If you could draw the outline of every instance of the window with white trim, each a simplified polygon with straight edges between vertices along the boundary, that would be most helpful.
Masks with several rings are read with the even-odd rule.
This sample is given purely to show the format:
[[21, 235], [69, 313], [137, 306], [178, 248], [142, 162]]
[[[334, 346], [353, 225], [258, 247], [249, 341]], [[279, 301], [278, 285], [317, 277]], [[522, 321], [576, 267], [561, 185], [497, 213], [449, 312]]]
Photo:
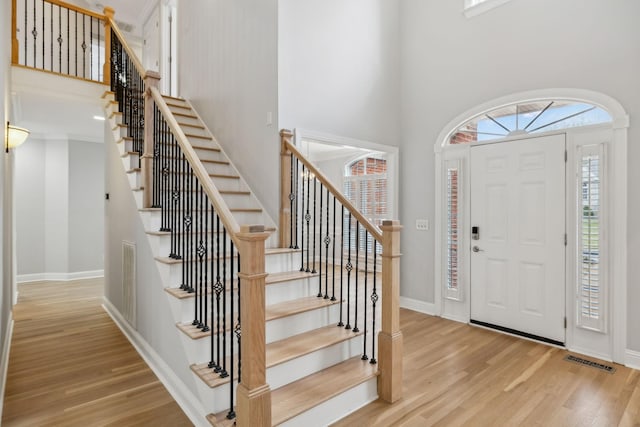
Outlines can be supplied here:
[[[391, 210], [388, 192], [387, 167], [387, 159], [371, 155], [358, 159], [346, 165], [344, 177], [344, 194], [360, 212], [375, 225], [380, 226], [384, 219], [389, 219]], [[360, 226], [360, 235], [351, 234], [351, 247], [355, 249], [357, 239], [361, 250], [365, 248], [365, 229]], [[370, 237], [367, 242], [369, 254], [371, 252], [373, 243]], [[382, 246], [378, 245], [379, 254]]]
[[606, 298], [602, 259], [603, 201], [602, 181], [603, 173], [603, 145], [580, 146], [578, 160], [578, 174], [579, 196], [577, 219], [578, 228], [577, 257], [578, 262], [577, 277], [577, 323], [580, 327], [605, 333], [605, 318]]

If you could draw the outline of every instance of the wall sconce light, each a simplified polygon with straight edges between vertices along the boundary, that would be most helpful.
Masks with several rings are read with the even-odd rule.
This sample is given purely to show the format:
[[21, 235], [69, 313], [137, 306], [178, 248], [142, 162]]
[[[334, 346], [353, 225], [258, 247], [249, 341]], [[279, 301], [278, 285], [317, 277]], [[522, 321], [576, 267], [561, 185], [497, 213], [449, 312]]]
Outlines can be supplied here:
[[8, 153], [10, 148], [15, 148], [22, 144], [28, 137], [30, 133], [27, 129], [22, 128], [10, 125], [10, 122], [7, 122], [6, 129], [6, 136], [5, 140], [6, 148], [6, 153]]

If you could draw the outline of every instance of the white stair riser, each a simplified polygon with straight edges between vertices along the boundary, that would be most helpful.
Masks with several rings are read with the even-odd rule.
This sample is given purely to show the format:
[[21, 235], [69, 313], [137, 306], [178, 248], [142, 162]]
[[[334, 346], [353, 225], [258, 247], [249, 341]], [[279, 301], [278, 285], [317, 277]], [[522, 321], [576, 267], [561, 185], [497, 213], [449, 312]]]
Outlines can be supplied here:
[[[339, 363], [348, 359], [362, 354], [362, 336], [356, 336], [353, 338], [319, 350], [267, 369], [267, 382], [272, 390], [278, 388]], [[368, 363], [368, 361], [363, 361], [363, 363]]]
[[114, 114], [112, 117], [111, 114], [115, 112], [112, 110], [108, 112], [107, 115], [109, 118], [110, 123], [112, 123], [112, 128], [119, 124], [123, 123], [122, 122], [123, 115], [121, 114]]
[[277, 319], [271, 320], [266, 323], [266, 342], [269, 343], [281, 340], [291, 336], [303, 333], [315, 329], [333, 324], [337, 324], [339, 320], [339, 303], [333, 305]]
[[212, 173], [226, 175], [236, 175], [239, 173], [229, 164], [212, 163], [206, 162], [202, 162], [203, 165], [207, 171], [207, 172]]
[[201, 149], [200, 149], [196, 146], [197, 147], [193, 147], [196, 153], [200, 159], [205, 160], [214, 160], [225, 161], [229, 160], [220, 152], [216, 151]]
[[[161, 219], [160, 215], [156, 215], [156, 212], [150, 211], [139, 211], [140, 215], [141, 215], [145, 231], [158, 230], [160, 229], [160, 223]], [[156, 251], [153, 253], [157, 255]]]
[[318, 426], [324, 426], [332, 424], [342, 418], [360, 408], [377, 399], [377, 377], [373, 377], [365, 382], [344, 392], [285, 422], [279, 425], [283, 427]]
[[122, 138], [128, 136], [128, 128], [125, 126], [117, 126], [113, 128], [112, 127], [113, 136], [114, 134], [114, 139], [117, 141]]
[[141, 173], [139, 171], [135, 171], [133, 172], [128, 172], [127, 175], [131, 188], [140, 188], [142, 179], [141, 177]]
[[249, 194], [222, 194], [223, 198], [230, 209], [239, 208], [245, 209], [248, 208], [260, 208], [259, 203], [255, 200], [253, 196]]
[[138, 190], [132, 192], [134, 197], [135, 202], [138, 209], [142, 208], [144, 195], [143, 191]]
[[126, 170], [128, 170], [140, 167], [139, 156], [136, 152], [135, 154], [128, 154], [121, 158], [124, 166]]
[[233, 179], [225, 178], [211, 177], [212, 180], [216, 188], [220, 191], [248, 191], [247, 186], [243, 183], [241, 179]]
[[[188, 117], [180, 115], [176, 115], [175, 117], [179, 124], [201, 125], [203, 124], [200, 121], [197, 117]], [[191, 114], [187, 112], [186, 112], [182, 114]]]

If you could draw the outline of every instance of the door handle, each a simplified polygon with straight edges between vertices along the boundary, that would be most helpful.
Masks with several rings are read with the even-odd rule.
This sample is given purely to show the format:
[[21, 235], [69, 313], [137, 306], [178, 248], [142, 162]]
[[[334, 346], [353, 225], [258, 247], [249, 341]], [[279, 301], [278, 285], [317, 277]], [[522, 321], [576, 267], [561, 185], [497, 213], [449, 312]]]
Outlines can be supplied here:
[[473, 246], [472, 248], [473, 252], [477, 252], [475, 253], [480, 252], [485, 250], [480, 249], [478, 246]]

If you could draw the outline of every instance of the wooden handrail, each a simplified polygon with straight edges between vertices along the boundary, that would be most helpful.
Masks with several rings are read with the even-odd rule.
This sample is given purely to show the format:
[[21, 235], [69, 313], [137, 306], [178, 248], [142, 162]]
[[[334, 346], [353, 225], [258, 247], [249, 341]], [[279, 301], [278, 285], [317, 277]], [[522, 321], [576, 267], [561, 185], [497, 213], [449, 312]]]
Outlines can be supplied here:
[[[121, 44], [140, 75], [144, 79], [147, 75], [147, 70], [143, 66], [135, 53], [129, 46], [124, 36], [114, 20], [108, 16], [105, 18], [108, 19], [111, 25], [112, 29], [120, 41]], [[111, 48], [106, 46], [105, 49], [109, 49]]]
[[[358, 221], [378, 242], [382, 243], [382, 232], [370, 221], [343, 195], [341, 191], [336, 188], [326, 176], [307, 159], [305, 157], [290, 141], [285, 141], [284, 143], [287, 150], [294, 154], [307, 168], [332, 194]], [[285, 132], [289, 131], [282, 131], [281, 135]]]
[[173, 114], [160, 93], [157, 88], [151, 87], [150, 89], [153, 99], [164, 117], [186, 158], [200, 182], [205, 192], [216, 210], [230, 237], [238, 248], [240, 245], [240, 241], [237, 236], [240, 231], [240, 227], [224, 201], [218, 190], [213, 183], [208, 173], [200, 161]]
[[58, 0], [43, 0], [44, 2], [53, 4], [62, 7], [81, 13], [85, 15], [93, 17], [101, 20], [105, 20], [105, 16], [102, 14], [85, 9], [75, 5]]

